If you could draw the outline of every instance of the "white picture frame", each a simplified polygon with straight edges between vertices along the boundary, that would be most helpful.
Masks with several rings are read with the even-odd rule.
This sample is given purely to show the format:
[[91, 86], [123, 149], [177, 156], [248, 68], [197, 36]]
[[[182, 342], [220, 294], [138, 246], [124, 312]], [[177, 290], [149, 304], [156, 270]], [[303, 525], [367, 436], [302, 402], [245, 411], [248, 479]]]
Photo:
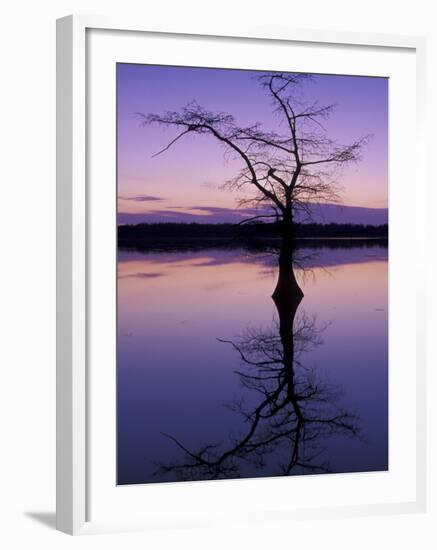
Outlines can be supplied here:
[[[423, 143], [425, 52], [424, 39], [417, 37], [344, 33], [277, 28], [192, 28], [154, 27], [142, 22], [91, 16], [73, 15], [57, 21], [57, 411], [57, 529], [70, 534], [82, 534], [100, 531], [135, 529], [146, 529], [153, 525], [185, 525], [185, 515], [178, 521], [158, 511], [151, 524], [148, 514], [140, 511], [136, 516], [119, 518], [110, 514], [96, 521], [89, 515], [90, 487], [93, 468], [90, 456], [91, 436], [88, 428], [91, 400], [89, 363], [91, 342], [88, 324], [90, 312], [90, 246], [88, 230], [91, 216], [89, 180], [90, 176], [87, 137], [87, 120], [92, 104], [87, 96], [90, 65], [87, 60], [87, 33], [94, 29], [156, 36], [161, 39], [188, 36], [234, 40], [250, 45], [252, 40], [272, 44], [312, 43], [321, 46], [335, 45], [352, 48], [394, 50], [414, 55], [416, 71], [413, 75], [416, 95], [415, 114], [415, 191], [418, 196], [424, 193], [423, 155], [425, 148]], [[425, 373], [425, 308], [424, 304], [425, 256], [417, 236], [422, 222], [417, 207], [415, 215], [417, 227], [415, 235], [417, 272], [414, 305], [417, 314], [414, 323], [416, 333], [415, 350], [415, 433], [414, 498], [372, 503], [367, 502], [309, 509], [285, 508], [276, 517], [325, 517], [342, 515], [378, 513], [416, 512], [425, 510], [426, 492], [425, 435], [426, 431]], [[194, 492], [203, 499], [206, 492], [216, 491], [218, 486], [199, 482]], [[243, 518], [254, 521], [262, 510], [258, 507], [248, 511]], [[192, 488], [180, 489], [193, 492]]]

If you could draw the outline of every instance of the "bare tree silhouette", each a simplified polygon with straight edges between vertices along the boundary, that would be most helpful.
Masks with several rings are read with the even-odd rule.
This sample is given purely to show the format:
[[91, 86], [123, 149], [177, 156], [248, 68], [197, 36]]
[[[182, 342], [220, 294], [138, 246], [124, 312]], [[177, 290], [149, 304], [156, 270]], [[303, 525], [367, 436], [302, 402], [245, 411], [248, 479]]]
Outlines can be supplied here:
[[276, 450], [281, 450], [276, 456], [282, 457], [277, 473], [285, 475], [301, 472], [329, 472], [329, 462], [322, 458], [324, 440], [335, 434], [360, 437], [358, 418], [339, 405], [340, 390], [324, 382], [318, 374], [304, 364], [304, 354], [321, 343], [322, 327], [304, 313], [296, 314], [304, 295], [293, 272], [293, 239], [294, 217], [298, 211], [301, 217], [311, 217], [309, 203], [339, 201], [337, 181], [338, 173], [346, 164], [359, 161], [368, 135], [348, 144], [341, 144], [330, 138], [323, 124], [334, 112], [334, 105], [322, 105], [307, 100], [306, 86], [312, 79], [310, 75], [291, 73], [262, 73], [257, 78], [258, 83], [270, 99], [277, 118], [276, 128], [267, 130], [258, 122], [248, 126], [239, 126], [232, 115], [222, 112], [210, 112], [193, 101], [177, 112], [171, 111], [161, 114], [140, 114], [144, 125], [155, 124], [175, 129], [174, 137], [155, 156], [168, 151], [181, 139], [190, 134], [212, 137], [224, 147], [226, 152], [241, 162], [241, 170], [224, 186], [245, 193], [239, 204], [258, 207], [259, 214], [243, 221], [248, 222], [260, 218], [274, 218], [280, 228], [281, 238], [278, 280], [272, 296], [277, 312], [277, 322], [266, 330], [247, 330], [237, 341], [219, 340], [231, 346], [239, 354], [243, 367], [236, 372], [244, 389], [260, 397], [253, 406], [243, 396], [231, 406], [244, 419], [244, 429], [237, 435], [229, 435], [227, 443], [205, 444], [201, 449], [191, 450], [173, 435], [164, 433], [182, 450], [184, 459], [170, 464], [159, 464], [159, 474], [174, 474], [180, 479], [194, 480], [239, 477], [245, 465], [263, 468]]
[[230, 189], [244, 190], [251, 189], [249, 196], [240, 200], [240, 204], [263, 206], [259, 214], [244, 221], [272, 217], [282, 223], [284, 239], [292, 235], [294, 213], [300, 211], [307, 216], [311, 215], [308, 203], [338, 201], [337, 180], [338, 170], [346, 164], [360, 160], [362, 150], [369, 136], [362, 137], [348, 144], [340, 144], [329, 137], [323, 123], [334, 111], [334, 105], [320, 105], [316, 102], [305, 101], [305, 84], [312, 80], [311, 75], [291, 73], [262, 73], [257, 80], [271, 100], [273, 111], [279, 115], [278, 130], [265, 130], [259, 122], [245, 127], [239, 126], [232, 115], [222, 112], [210, 112], [195, 102], [190, 103], [178, 112], [168, 112], [161, 114], [148, 114], [138, 113], [144, 125], [156, 124], [177, 129], [175, 137], [154, 156], [159, 155], [170, 149], [175, 143], [188, 134], [208, 135], [214, 138], [225, 147], [226, 152], [239, 159], [242, 165], [238, 174], [226, 184]]

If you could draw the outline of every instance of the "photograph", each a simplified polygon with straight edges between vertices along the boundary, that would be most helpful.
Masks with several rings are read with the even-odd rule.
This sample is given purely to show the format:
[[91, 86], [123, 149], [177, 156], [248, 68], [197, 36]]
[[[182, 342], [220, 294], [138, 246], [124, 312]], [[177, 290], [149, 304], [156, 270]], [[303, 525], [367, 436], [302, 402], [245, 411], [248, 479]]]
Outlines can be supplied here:
[[303, 2], [222, 0], [215, 5], [197, 0], [153, 2], [98, 0], [59, 2], [19, 0], [3, 7], [3, 105], [2, 257], [3, 367], [2, 538], [5, 550], [96, 550], [96, 545], [115, 550], [126, 545], [131, 550], [268, 550], [293, 545], [310, 550], [437, 549], [437, 429], [436, 371], [437, 351], [432, 335], [437, 334], [436, 187], [433, 161], [437, 123], [437, 40], [435, 12], [422, 2], [402, 10], [394, 0], [359, 6], [343, 0]]
[[117, 485], [388, 471], [389, 467], [388, 392], [388, 261], [389, 241], [388, 136], [389, 78], [366, 75], [320, 74], [239, 69], [116, 63], [117, 157], [117, 368], [116, 389]]

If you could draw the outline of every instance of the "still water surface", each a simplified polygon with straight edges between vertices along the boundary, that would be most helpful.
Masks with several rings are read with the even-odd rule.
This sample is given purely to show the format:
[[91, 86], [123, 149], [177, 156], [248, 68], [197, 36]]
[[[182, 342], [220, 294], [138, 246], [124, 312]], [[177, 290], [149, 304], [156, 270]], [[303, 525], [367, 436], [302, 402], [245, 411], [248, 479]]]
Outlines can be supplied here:
[[267, 251], [250, 252], [244, 249], [152, 252], [118, 250], [118, 332], [117, 411], [118, 484], [132, 484], [184, 480], [387, 470], [388, 464], [388, 391], [387, 247], [377, 246], [299, 249], [293, 273], [305, 296], [290, 307], [291, 314], [279, 317], [285, 303], [271, 299], [278, 279], [277, 257]]

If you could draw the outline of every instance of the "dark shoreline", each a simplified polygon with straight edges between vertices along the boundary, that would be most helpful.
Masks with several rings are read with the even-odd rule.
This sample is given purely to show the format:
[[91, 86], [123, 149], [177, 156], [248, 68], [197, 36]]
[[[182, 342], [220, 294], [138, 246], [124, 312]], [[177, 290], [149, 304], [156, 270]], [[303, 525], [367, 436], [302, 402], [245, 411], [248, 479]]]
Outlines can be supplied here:
[[[240, 226], [232, 224], [195, 224], [161, 223], [155, 224], [124, 225], [118, 227], [118, 247], [122, 249], [147, 250], [178, 250], [216, 248], [278, 249], [282, 241], [279, 225], [275, 224], [256, 223]], [[295, 248], [348, 248], [357, 247], [388, 246], [388, 225], [370, 226], [346, 224], [295, 224]]]

